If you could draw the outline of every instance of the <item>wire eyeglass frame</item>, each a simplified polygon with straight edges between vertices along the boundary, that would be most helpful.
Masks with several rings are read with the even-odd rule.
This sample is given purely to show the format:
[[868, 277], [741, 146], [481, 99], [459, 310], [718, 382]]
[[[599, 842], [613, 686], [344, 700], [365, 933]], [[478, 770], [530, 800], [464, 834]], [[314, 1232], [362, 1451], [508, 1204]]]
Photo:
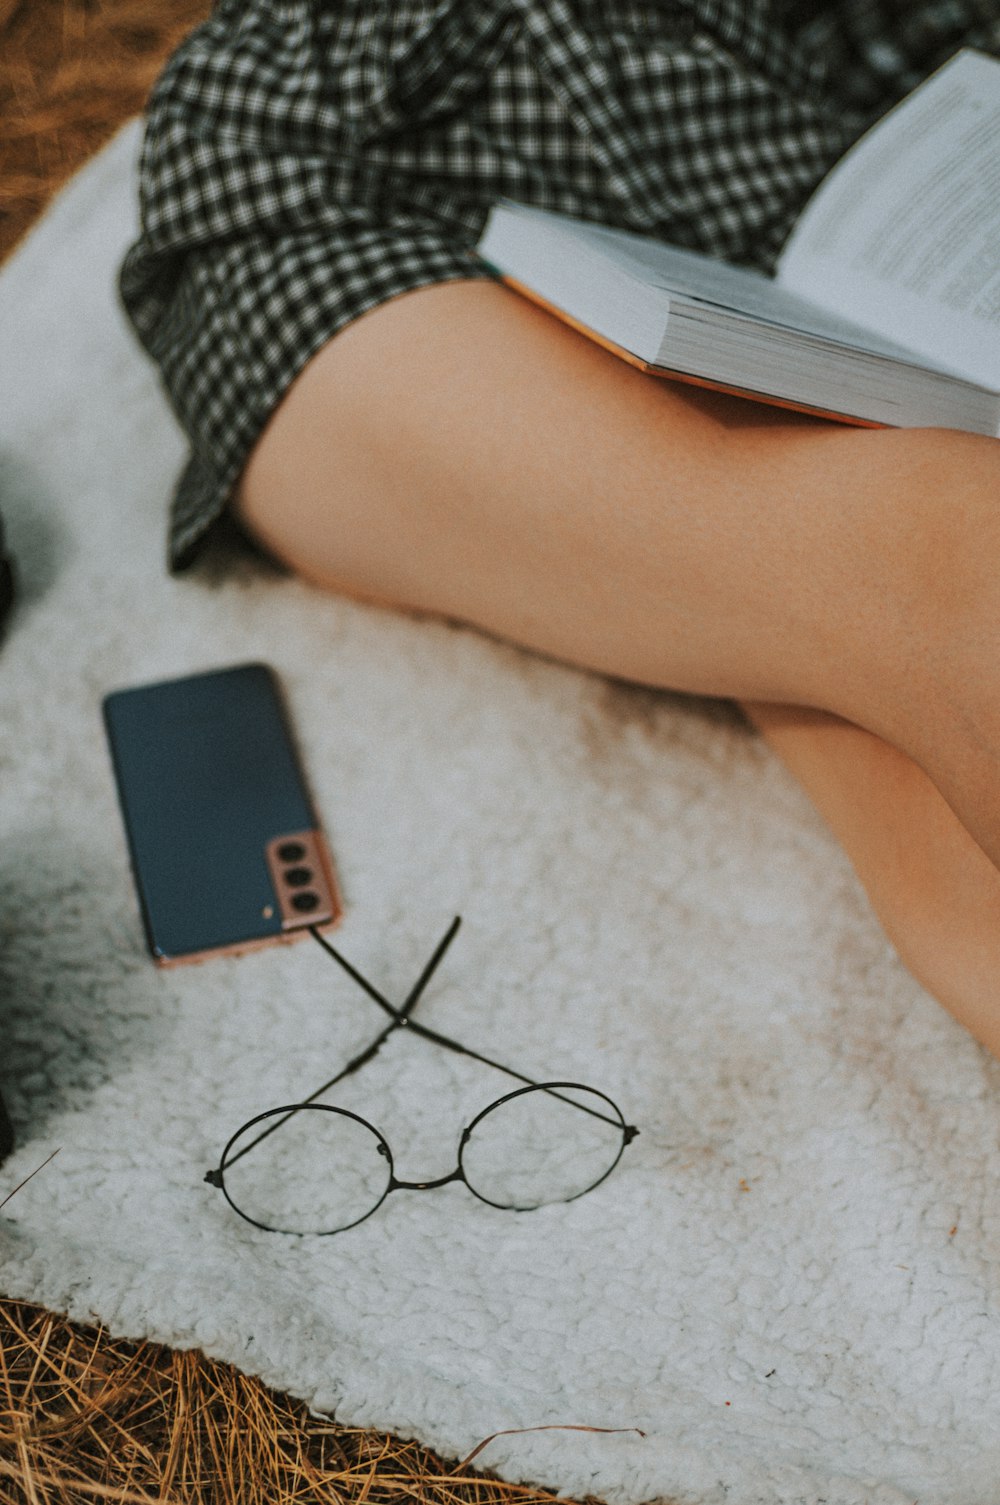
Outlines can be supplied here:
[[[505, 1210], [529, 1210], [544, 1203], [538, 1202], [522, 1208], [484, 1196], [467, 1177], [462, 1157], [474, 1131], [493, 1111], [536, 1092], [544, 1093], [610, 1125], [622, 1135], [618, 1151], [603, 1173], [581, 1190], [569, 1196], [552, 1198], [555, 1203], [573, 1201], [599, 1186], [616, 1167], [626, 1146], [640, 1133], [638, 1127], [627, 1123], [617, 1104], [607, 1094], [584, 1083], [569, 1081], [538, 1081], [456, 1041], [412, 1018], [412, 1012], [458, 932], [462, 917], [456, 916], [436, 947], [401, 1007], [396, 1007], [312, 925], [309, 932], [329, 956], [390, 1016], [389, 1024], [339, 1071], [302, 1101], [269, 1109], [247, 1120], [228, 1140], [217, 1167], [204, 1174], [204, 1181], [222, 1191], [228, 1203], [241, 1218], [264, 1231], [305, 1237], [305, 1231], [280, 1228], [251, 1216], [230, 1195], [225, 1183], [225, 1172], [290, 1119], [305, 1111], [335, 1114], [359, 1124], [376, 1138], [378, 1153], [387, 1160], [387, 1184], [376, 1202], [361, 1216], [334, 1228], [311, 1230], [316, 1236], [328, 1236], [351, 1229], [374, 1214], [393, 1190], [429, 1190], [458, 1181], [483, 1203]], [[390, 1037], [402, 1027], [448, 1050], [487, 1065], [519, 1081], [522, 1085], [487, 1104], [461, 1131], [457, 1166], [447, 1174], [423, 1181], [406, 1181], [396, 1178], [391, 1148], [377, 1127], [351, 1110], [317, 1102], [326, 1092], [372, 1060]], [[231, 1149], [250, 1129], [273, 1120], [231, 1156]], [[602, 1107], [590, 1107], [567, 1094], [574, 1090], [599, 1100]]]

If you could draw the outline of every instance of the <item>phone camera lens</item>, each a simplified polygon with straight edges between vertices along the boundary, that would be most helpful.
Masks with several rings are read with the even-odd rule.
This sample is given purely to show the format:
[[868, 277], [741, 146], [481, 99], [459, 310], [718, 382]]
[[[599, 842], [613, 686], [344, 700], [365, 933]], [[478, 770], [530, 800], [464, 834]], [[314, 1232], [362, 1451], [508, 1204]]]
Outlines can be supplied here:
[[284, 872], [284, 882], [294, 888], [301, 888], [309, 884], [312, 880], [312, 872], [310, 868], [303, 866], [290, 868]]
[[293, 841], [287, 841], [278, 847], [277, 854], [280, 860], [285, 863], [301, 862], [306, 855], [306, 848], [301, 842]]
[[316, 909], [320, 903], [318, 895], [311, 891], [296, 892], [291, 898], [291, 905], [300, 912], [307, 913]]

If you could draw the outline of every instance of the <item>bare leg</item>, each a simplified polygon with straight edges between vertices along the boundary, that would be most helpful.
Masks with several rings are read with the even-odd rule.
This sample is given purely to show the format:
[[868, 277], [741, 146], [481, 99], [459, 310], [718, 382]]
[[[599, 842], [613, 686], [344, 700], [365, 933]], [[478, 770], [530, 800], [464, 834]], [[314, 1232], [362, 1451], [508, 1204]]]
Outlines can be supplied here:
[[947, 805], [927, 775], [910, 758], [875, 735], [825, 712], [786, 706], [744, 704], [744, 710], [801, 783], [848, 854], [878, 916], [904, 963], [925, 987], [999, 1058], [1000, 1050], [1000, 873]]
[[[280, 557], [320, 584], [466, 620], [561, 658], [671, 688], [821, 709], [893, 744], [921, 766], [994, 862], [1000, 859], [1000, 641], [1000, 587], [994, 562], [1000, 555], [1000, 445], [946, 432], [864, 431], [783, 416], [755, 405], [648, 380], [497, 285], [460, 283], [410, 293], [357, 322], [319, 353], [278, 410], [247, 467], [237, 504], [248, 527]], [[840, 768], [846, 805], [859, 745], [826, 735], [830, 766]], [[871, 892], [877, 859], [856, 855]], [[849, 821], [830, 819], [850, 848]]]

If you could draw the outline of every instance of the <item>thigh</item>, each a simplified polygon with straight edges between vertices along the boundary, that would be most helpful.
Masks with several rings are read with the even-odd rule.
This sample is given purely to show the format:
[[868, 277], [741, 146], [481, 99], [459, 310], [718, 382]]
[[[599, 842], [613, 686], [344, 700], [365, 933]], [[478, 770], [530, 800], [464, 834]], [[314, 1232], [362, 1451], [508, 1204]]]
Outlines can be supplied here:
[[941, 437], [850, 429], [641, 374], [500, 285], [454, 283], [407, 293], [354, 322], [312, 359], [272, 417], [246, 467], [234, 504], [246, 527], [274, 554], [320, 585], [466, 621], [560, 658], [645, 682], [696, 692], [822, 704], [849, 715], [858, 710], [833, 682], [876, 670], [874, 646], [887, 640], [886, 572], [893, 567], [899, 502], [927, 444], [940, 447]]

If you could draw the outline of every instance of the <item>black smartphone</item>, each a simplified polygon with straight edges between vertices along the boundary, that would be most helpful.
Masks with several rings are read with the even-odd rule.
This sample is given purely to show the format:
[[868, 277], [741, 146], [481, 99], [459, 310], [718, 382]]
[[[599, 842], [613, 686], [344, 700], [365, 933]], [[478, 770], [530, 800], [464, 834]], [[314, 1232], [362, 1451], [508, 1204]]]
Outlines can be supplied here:
[[253, 663], [113, 692], [102, 706], [148, 946], [159, 965], [201, 960], [213, 954], [232, 954], [306, 933], [307, 927], [332, 925], [342, 914], [331, 857], [308, 792], [275, 675], [265, 664]]

